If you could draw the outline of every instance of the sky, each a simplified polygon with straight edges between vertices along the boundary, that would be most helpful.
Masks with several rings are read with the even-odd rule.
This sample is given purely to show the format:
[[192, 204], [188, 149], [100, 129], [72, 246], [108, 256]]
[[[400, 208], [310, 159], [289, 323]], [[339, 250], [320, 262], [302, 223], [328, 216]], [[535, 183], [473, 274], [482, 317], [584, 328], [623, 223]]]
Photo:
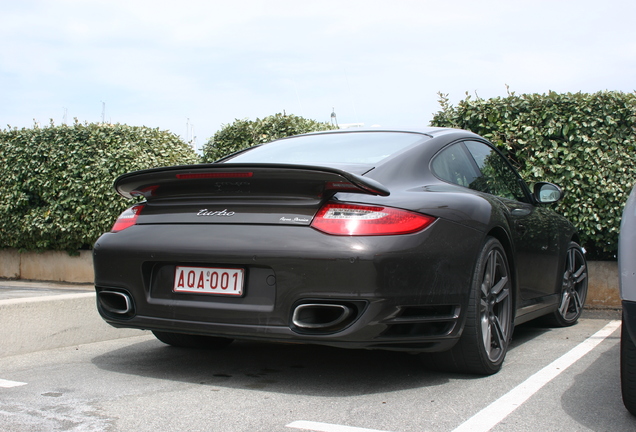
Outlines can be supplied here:
[[467, 96], [486, 98], [503, 97], [509, 92], [523, 93], [622, 91], [636, 91], [636, 1], [632, 0], [442, 0], [340, 1], [282, 0], [176, 0], [0, 0], [0, 128], [55, 124], [102, 121], [170, 130], [199, 149], [217, 130], [239, 118], [252, 120], [283, 112], [329, 123], [333, 111], [339, 124], [362, 123], [366, 126], [426, 126], [440, 108], [438, 92], [447, 94], [454, 105]]

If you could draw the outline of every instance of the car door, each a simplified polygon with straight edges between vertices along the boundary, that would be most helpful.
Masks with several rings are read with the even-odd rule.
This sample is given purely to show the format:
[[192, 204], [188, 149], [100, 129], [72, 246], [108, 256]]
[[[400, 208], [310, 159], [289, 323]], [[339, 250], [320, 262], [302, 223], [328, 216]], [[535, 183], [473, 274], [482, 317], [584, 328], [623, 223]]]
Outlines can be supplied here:
[[555, 293], [559, 280], [558, 276], [559, 248], [557, 228], [552, 212], [544, 207], [534, 205], [533, 200], [524, 182], [503, 155], [487, 144], [479, 141], [465, 141], [464, 145], [471, 155], [481, 174], [470, 183], [470, 188], [496, 196], [506, 209], [510, 224], [514, 245], [518, 282], [522, 298], [526, 302]]

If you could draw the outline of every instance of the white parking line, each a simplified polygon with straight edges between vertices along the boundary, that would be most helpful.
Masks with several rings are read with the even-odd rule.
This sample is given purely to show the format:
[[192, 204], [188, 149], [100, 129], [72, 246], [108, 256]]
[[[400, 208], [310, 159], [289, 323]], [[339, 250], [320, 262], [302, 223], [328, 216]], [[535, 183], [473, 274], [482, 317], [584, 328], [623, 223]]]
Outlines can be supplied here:
[[[459, 426], [452, 432], [488, 432], [544, 386], [593, 349], [620, 327], [621, 322], [616, 320], [610, 322], [597, 332], [565, 354], [542, 369]], [[308, 421], [295, 421], [285, 426], [291, 428], [309, 430], [317, 432], [389, 432], [384, 431]]]
[[0, 388], [8, 388], [20, 386], [28, 384], [27, 383], [12, 381], [1, 379], [0, 380]]
[[593, 349], [622, 325], [620, 321], [611, 321], [606, 326], [577, 346], [530, 377], [522, 383], [507, 393], [459, 426], [452, 432], [485, 432], [489, 431], [536, 393], [545, 385]]
[[[544, 386], [593, 349], [620, 327], [621, 321], [615, 320], [610, 322], [597, 332], [565, 354], [527, 379], [522, 383], [476, 414], [458, 427], [452, 432], [488, 432]], [[322, 432], [389, 432], [376, 430], [308, 421], [294, 421], [285, 427]]]
[[369, 429], [354, 427], [345, 426], [325, 423], [308, 421], [295, 421], [285, 426], [291, 428], [310, 430], [318, 432], [389, 432], [387, 431], [382, 431], [373, 429]]

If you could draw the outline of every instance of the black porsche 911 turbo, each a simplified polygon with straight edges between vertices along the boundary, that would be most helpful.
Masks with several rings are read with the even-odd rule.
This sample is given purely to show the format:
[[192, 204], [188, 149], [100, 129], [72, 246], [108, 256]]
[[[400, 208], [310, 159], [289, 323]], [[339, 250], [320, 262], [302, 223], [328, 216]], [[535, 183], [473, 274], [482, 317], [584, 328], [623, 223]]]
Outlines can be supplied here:
[[239, 152], [214, 163], [153, 169], [124, 174], [115, 181], [115, 189], [126, 198], [141, 197], [145, 200], [122, 213], [110, 232], [100, 237], [93, 248], [98, 311], [113, 326], [152, 330], [157, 338], [168, 345], [217, 349], [237, 338], [322, 344], [336, 347], [397, 350], [419, 353], [435, 368], [488, 375], [500, 370], [515, 325], [542, 316], [556, 326], [574, 325], [581, 314], [587, 291], [587, 264], [574, 226], [546, 206], [561, 199], [562, 190], [552, 183], [536, 183], [531, 191], [503, 155], [481, 136], [460, 129], [426, 128], [418, 130], [354, 129], [314, 133], [285, 138]]

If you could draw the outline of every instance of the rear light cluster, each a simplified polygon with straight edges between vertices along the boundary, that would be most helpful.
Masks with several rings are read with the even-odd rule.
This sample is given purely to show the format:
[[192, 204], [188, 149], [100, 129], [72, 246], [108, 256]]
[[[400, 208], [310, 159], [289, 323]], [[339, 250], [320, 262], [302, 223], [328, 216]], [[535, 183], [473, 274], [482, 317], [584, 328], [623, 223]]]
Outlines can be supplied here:
[[143, 204], [138, 204], [129, 208], [122, 213], [118, 218], [112, 228], [110, 232], [118, 232], [135, 225], [138, 217], [145, 205]]
[[[313, 228], [327, 234], [345, 236], [367, 236], [398, 235], [414, 233], [423, 230], [435, 221], [434, 217], [410, 211], [389, 207], [329, 202], [318, 211], [311, 224]], [[126, 210], [119, 216], [110, 232], [120, 232], [136, 224], [139, 215], [146, 204], [137, 204]]]
[[400, 209], [380, 206], [372, 206], [352, 204], [345, 204], [330, 202], [319, 210], [311, 224], [312, 227], [322, 232], [333, 235], [354, 236], [395, 235], [414, 233], [424, 229], [434, 222], [435, 218], [430, 216]]

